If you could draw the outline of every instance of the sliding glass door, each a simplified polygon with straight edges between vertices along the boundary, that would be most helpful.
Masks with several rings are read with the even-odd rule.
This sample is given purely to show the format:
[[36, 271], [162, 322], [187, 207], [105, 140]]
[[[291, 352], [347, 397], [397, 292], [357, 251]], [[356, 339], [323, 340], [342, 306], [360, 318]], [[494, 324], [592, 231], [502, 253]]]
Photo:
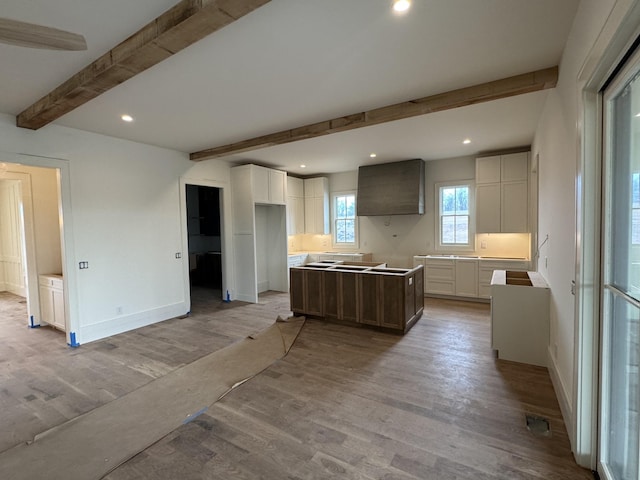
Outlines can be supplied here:
[[636, 54], [608, 87], [604, 95], [604, 211], [602, 319], [600, 432], [599, 471], [607, 480], [638, 480], [640, 476], [640, 379], [639, 371], [640, 341], [640, 58]]

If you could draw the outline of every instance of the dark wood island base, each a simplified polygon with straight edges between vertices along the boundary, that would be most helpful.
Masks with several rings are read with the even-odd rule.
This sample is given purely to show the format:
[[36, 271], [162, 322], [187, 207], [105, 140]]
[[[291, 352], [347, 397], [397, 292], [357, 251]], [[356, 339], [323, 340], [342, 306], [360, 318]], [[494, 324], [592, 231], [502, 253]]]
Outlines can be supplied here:
[[422, 317], [424, 306], [423, 279], [423, 266], [419, 265], [411, 269], [397, 268], [389, 268], [383, 265], [367, 265], [344, 262], [328, 263], [318, 262], [290, 269], [290, 304], [293, 313], [340, 323], [381, 328], [398, 333], [405, 333]]

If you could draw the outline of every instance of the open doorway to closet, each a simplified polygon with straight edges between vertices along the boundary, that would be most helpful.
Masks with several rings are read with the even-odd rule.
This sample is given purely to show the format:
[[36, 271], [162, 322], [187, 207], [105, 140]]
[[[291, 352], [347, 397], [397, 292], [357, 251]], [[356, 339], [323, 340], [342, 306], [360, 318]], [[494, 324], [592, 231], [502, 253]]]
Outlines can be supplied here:
[[186, 184], [186, 202], [188, 245], [189, 271], [189, 279], [191, 295], [191, 310], [222, 303], [223, 296], [222, 291], [223, 268], [222, 253], [222, 226], [221, 201], [222, 189], [208, 186]]
[[[9, 301], [15, 305], [24, 305], [24, 313], [14, 318], [22, 318], [29, 327], [50, 326], [61, 332], [67, 331], [67, 319], [64, 292], [63, 252], [59, 170], [52, 168], [46, 168], [1, 162], [0, 167], [0, 289], [2, 301]], [[65, 341], [65, 335], [60, 335], [61, 341]]]

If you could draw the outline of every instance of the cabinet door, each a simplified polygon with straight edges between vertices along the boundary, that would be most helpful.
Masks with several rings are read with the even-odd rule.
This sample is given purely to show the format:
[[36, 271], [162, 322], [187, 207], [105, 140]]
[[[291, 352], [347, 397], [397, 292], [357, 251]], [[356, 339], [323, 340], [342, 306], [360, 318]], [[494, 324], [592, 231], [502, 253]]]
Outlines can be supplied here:
[[286, 203], [286, 172], [281, 171], [277, 170], [270, 169], [268, 170], [269, 178], [269, 202], [273, 204], [279, 204], [281, 205]]
[[305, 233], [310, 234], [316, 233], [315, 228], [315, 212], [313, 198], [309, 198], [305, 197], [304, 202], [304, 227]]
[[322, 270], [304, 270], [304, 291], [305, 313], [311, 315], [323, 316], [323, 284], [322, 280], [323, 272]]
[[524, 233], [528, 232], [528, 190], [526, 181], [502, 183], [501, 202], [502, 206], [501, 211], [501, 231], [505, 233]]
[[456, 296], [477, 297], [478, 295], [478, 264], [477, 260], [456, 260], [456, 278], [455, 282], [456, 288]]
[[339, 278], [339, 272], [326, 270], [322, 272], [323, 288], [323, 311], [324, 317], [335, 319], [338, 318]]
[[53, 324], [58, 328], [66, 332], [66, 319], [64, 303], [64, 297], [63, 290], [57, 289], [52, 289], [51, 292], [53, 307]]
[[290, 307], [293, 313], [305, 313], [304, 306], [304, 270], [294, 269], [290, 269]]
[[358, 279], [358, 274], [349, 272], [339, 272], [339, 318], [345, 320], [354, 322], [358, 321], [358, 301], [359, 295], [357, 277]]
[[419, 271], [413, 276], [414, 282], [414, 295], [415, 303], [414, 312], [417, 312], [424, 308], [424, 276], [423, 271]]
[[529, 152], [523, 152], [511, 154], [501, 156], [501, 182], [520, 181], [526, 181], [528, 177], [528, 162]]
[[253, 199], [255, 203], [270, 203], [269, 190], [269, 185], [270, 181], [269, 174], [269, 169], [262, 167], [253, 165], [251, 169], [252, 175], [252, 179]]
[[358, 307], [359, 311], [358, 322], [360, 323], [372, 325], [379, 325], [379, 293], [378, 284], [379, 276], [371, 274], [362, 274], [358, 276], [359, 302]]
[[501, 156], [492, 156], [490, 157], [476, 158], [476, 184], [496, 183], [501, 181]]
[[492, 184], [484, 184], [476, 186], [476, 233], [497, 233], [501, 232], [501, 183], [494, 183]]
[[55, 316], [54, 312], [54, 308], [52, 292], [49, 287], [40, 286], [39, 292], [40, 296], [41, 321], [49, 324], [53, 325]]
[[[380, 292], [381, 302], [381, 306], [380, 325], [388, 328], [392, 328], [402, 330], [406, 303], [409, 302], [412, 309], [414, 304], [413, 293], [413, 288], [410, 292], [405, 287], [405, 281], [409, 281], [402, 276], [382, 275], [379, 280], [381, 284]], [[410, 294], [410, 298], [406, 298], [407, 294]]]

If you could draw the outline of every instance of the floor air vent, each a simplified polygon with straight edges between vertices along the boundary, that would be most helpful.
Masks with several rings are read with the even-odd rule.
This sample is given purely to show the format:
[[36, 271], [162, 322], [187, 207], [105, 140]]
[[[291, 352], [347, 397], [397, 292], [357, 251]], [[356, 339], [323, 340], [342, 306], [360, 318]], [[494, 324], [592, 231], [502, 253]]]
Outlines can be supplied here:
[[527, 427], [534, 435], [539, 436], [547, 437], [551, 436], [551, 432], [549, 427], [549, 423], [547, 419], [533, 415], [526, 414], [526, 423]]

